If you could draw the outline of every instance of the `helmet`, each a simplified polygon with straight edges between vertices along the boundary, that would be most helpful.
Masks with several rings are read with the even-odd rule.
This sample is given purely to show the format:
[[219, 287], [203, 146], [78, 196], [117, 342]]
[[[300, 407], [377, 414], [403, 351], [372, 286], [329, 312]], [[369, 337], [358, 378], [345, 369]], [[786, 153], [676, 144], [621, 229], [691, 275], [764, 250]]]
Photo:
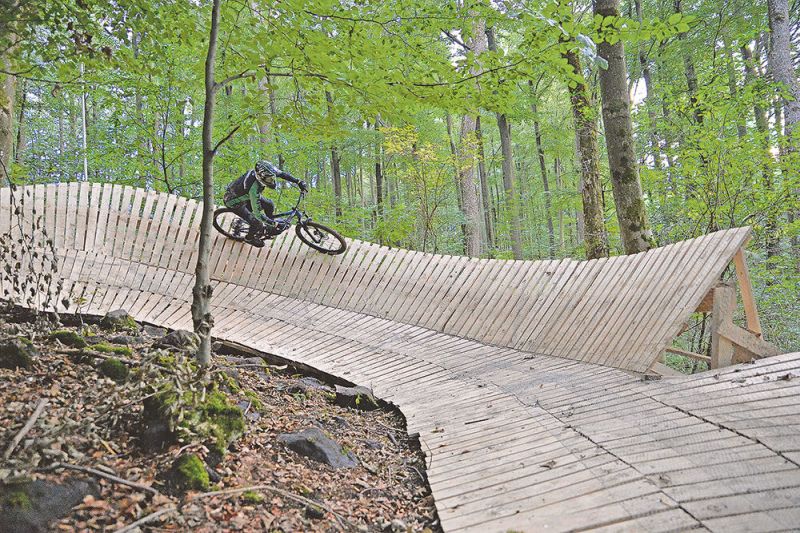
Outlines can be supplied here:
[[255, 176], [258, 182], [262, 185], [274, 189], [276, 185], [275, 176], [281, 171], [274, 165], [267, 161], [259, 161], [255, 166]]

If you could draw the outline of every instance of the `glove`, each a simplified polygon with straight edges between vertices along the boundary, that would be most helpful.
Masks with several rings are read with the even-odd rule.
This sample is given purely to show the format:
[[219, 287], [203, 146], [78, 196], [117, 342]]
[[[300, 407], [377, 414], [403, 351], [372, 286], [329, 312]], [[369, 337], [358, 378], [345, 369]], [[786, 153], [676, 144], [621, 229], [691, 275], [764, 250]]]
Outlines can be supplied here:
[[306, 183], [304, 181], [300, 180], [298, 183], [298, 185], [299, 189], [303, 192], [308, 192], [308, 188]]

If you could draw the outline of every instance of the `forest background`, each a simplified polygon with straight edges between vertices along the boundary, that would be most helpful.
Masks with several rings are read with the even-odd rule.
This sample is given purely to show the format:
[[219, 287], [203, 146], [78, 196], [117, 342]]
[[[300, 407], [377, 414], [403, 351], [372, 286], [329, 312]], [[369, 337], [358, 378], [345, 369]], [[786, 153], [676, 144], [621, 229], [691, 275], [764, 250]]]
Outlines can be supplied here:
[[[217, 42], [214, 183], [218, 202], [226, 184], [266, 158], [312, 185], [306, 208], [315, 218], [351, 237], [414, 250], [507, 259], [590, 258], [634, 252], [730, 227], [752, 225], [755, 234], [747, 252], [766, 337], [785, 351], [800, 351], [800, 117], [800, 1], [699, 0], [483, 1], [218, 0], [220, 18]], [[213, 2], [170, 0], [0, 0], [0, 174], [20, 184], [83, 180], [124, 184], [202, 198], [204, 76]], [[691, 351], [707, 353], [709, 346], [705, 317], [697, 314], [681, 342]], [[296, 199], [296, 189], [280, 188], [278, 200], [285, 207]], [[629, 109], [631, 131], [623, 126]]]

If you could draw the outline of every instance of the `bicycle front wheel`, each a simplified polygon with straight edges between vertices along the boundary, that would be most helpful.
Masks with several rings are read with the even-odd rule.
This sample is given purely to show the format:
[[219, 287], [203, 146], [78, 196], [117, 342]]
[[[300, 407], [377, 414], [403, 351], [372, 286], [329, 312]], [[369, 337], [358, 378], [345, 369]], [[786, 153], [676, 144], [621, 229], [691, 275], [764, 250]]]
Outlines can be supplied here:
[[346, 243], [343, 237], [334, 230], [323, 225], [312, 221], [299, 222], [295, 227], [296, 234], [301, 241], [312, 248], [323, 253], [331, 255], [337, 255], [343, 253], [346, 248]]

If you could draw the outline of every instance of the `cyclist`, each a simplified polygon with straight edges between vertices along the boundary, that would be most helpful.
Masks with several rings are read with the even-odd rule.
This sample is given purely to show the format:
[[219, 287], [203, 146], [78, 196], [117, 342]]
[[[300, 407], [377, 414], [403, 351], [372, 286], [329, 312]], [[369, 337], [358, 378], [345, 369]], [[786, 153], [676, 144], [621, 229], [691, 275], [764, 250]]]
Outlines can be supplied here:
[[224, 197], [224, 205], [249, 224], [249, 230], [244, 241], [256, 247], [264, 247], [264, 242], [256, 237], [266, 225], [269, 232], [279, 233], [279, 229], [275, 226], [273, 218], [275, 206], [272, 200], [260, 196], [265, 187], [276, 189], [276, 177], [294, 183], [304, 192], [308, 190], [304, 181], [300, 180], [281, 170], [268, 161], [258, 161], [254, 169], [250, 170], [228, 185]]

